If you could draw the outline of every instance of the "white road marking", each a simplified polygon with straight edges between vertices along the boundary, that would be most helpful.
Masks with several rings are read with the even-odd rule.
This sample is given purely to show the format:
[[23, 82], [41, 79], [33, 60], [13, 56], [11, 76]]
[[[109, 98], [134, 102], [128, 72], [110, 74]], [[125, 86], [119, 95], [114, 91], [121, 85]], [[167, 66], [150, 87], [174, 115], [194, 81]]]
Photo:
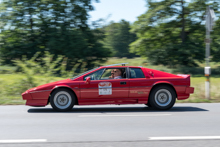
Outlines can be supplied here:
[[149, 137], [149, 140], [201, 140], [216, 139], [220, 139], [220, 136], [179, 136], [177, 137]]
[[80, 115], [77, 117], [144, 117], [148, 116], [146, 117], [153, 116], [168, 116], [172, 114], [141, 114], [143, 115], [139, 114], [126, 114], [128, 115], [122, 114], [107, 114], [103, 115], [103, 114], [98, 115], [94, 115], [90, 114], [92, 115]]
[[47, 142], [47, 139], [20, 139], [18, 140], [0, 140], [0, 143], [29, 143], [42, 142]]

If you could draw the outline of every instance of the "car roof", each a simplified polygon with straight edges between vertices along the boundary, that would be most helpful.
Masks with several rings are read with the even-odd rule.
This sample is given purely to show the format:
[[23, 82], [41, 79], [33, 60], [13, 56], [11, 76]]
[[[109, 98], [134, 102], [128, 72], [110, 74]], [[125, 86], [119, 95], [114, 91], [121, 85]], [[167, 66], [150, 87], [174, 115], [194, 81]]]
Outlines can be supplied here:
[[128, 67], [133, 68], [139, 68], [143, 66], [124, 66], [129, 63], [117, 63], [119, 64], [105, 65], [100, 67], [104, 67], [107, 68], [105, 67], [112, 68], [124, 68]]
[[112, 68], [127, 68], [125, 67], [134, 68], [142, 68], [142, 66], [101, 66], [99, 67]]

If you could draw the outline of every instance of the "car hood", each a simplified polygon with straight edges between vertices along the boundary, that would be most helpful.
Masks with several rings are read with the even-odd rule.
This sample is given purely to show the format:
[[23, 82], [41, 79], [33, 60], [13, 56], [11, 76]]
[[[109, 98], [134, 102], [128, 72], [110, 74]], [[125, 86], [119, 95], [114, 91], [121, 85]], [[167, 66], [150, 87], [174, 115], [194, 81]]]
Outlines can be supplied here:
[[72, 82], [72, 80], [70, 79], [66, 79], [58, 81], [45, 84], [32, 88], [27, 91], [29, 92], [34, 91], [49, 90], [53, 89], [54, 87], [55, 86], [70, 83], [68, 82]]

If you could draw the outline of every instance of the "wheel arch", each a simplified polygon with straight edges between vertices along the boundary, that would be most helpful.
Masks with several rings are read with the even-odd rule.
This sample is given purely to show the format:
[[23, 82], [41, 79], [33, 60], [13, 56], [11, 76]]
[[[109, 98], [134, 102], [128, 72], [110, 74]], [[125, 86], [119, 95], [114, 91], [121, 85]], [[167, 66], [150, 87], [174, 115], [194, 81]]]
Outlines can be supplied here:
[[159, 86], [167, 86], [173, 89], [175, 93], [177, 99], [177, 93], [174, 87], [171, 83], [167, 82], [162, 82], [160, 83], [155, 83], [151, 89], [149, 94], [148, 99], [149, 99], [151, 94], [153, 90], [154, 89]]
[[53, 92], [58, 89], [64, 88], [69, 90], [73, 93], [76, 98], [76, 104], [74, 105], [78, 105], [78, 98], [74, 91], [71, 89], [72, 88], [66, 85], [61, 85], [63, 86], [55, 86], [51, 92], [48, 98], [48, 100], [47, 104], [49, 104], [50, 100], [50, 97]]

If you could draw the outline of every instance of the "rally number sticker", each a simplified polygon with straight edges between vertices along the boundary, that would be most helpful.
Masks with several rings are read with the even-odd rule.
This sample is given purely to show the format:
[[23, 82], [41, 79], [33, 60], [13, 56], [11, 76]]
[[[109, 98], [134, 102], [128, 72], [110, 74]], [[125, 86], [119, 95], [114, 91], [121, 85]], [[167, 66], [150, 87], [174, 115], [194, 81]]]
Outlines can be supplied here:
[[112, 95], [112, 83], [108, 82], [102, 82], [98, 84], [99, 90], [99, 95]]

